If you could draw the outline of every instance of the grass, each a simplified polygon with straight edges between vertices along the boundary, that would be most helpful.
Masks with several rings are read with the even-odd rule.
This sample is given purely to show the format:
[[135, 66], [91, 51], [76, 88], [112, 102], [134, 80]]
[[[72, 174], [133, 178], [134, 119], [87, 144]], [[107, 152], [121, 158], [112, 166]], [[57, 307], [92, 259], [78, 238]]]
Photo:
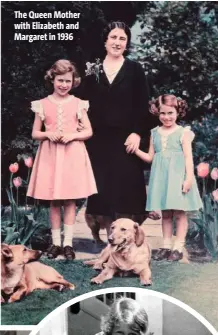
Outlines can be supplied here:
[[[1, 313], [2, 319], [2, 325], [34, 325], [40, 322], [46, 315], [65, 302], [79, 295], [102, 288], [125, 287], [141, 287], [139, 281], [138, 277], [126, 277], [124, 278], [116, 277], [111, 280], [106, 282], [99, 286], [91, 285], [89, 279], [96, 275], [96, 271], [88, 267], [83, 265], [82, 261], [73, 261], [73, 262], [62, 260], [57, 261], [44, 259], [44, 263], [52, 266], [62, 274], [68, 280], [72, 282], [76, 285], [75, 291], [65, 291], [61, 293], [54, 290], [42, 291], [36, 291], [19, 302], [11, 304], [2, 305], [2, 309]], [[218, 276], [218, 263], [194, 264], [188, 264], [161, 262], [154, 262], [152, 264], [152, 269], [153, 285], [149, 289], [161, 292], [169, 295], [182, 301], [195, 309], [207, 319], [214, 327], [218, 329], [218, 310], [217, 308], [218, 294], [217, 280]]]

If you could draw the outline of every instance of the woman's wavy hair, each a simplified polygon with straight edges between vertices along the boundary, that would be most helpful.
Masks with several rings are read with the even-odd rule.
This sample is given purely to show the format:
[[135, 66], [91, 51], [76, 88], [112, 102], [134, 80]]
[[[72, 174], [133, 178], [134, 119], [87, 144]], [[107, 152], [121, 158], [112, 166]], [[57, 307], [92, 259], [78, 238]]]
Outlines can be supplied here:
[[128, 54], [130, 48], [131, 40], [131, 31], [129, 27], [124, 22], [118, 21], [113, 21], [108, 24], [107, 25], [104, 29], [102, 35], [102, 39], [104, 44], [106, 42], [109, 34], [112, 29], [118, 28], [123, 30], [127, 36], [127, 44], [125, 53], [124, 53], [125, 55]]
[[111, 335], [115, 326], [121, 323], [126, 323], [133, 330], [138, 331], [140, 335], [146, 334], [148, 327], [148, 317], [146, 312], [144, 308], [139, 305], [135, 300], [128, 298], [120, 298], [114, 302], [110, 309], [108, 314], [102, 318], [101, 323], [101, 331], [106, 335]]
[[177, 112], [179, 117], [181, 118], [185, 116], [188, 108], [186, 101], [176, 97], [175, 95], [169, 94], [163, 94], [165, 95], [161, 95], [157, 98], [156, 99], [149, 102], [150, 108], [150, 112], [155, 115], [158, 116], [159, 116], [160, 112], [160, 109], [161, 105], [165, 105], [167, 106], [174, 107], [175, 108]]
[[56, 61], [46, 73], [45, 77], [44, 78], [48, 87], [49, 88], [53, 87], [53, 84], [52, 84], [55, 77], [56, 76], [65, 74], [69, 72], [72, 72], [73, 84], [72, 86], [75, 87], [79, 86], [81, 80], [79, 76], [78, 72], [74, 64], [69, 61], [69, 60], [62, 59], [57, 61]]

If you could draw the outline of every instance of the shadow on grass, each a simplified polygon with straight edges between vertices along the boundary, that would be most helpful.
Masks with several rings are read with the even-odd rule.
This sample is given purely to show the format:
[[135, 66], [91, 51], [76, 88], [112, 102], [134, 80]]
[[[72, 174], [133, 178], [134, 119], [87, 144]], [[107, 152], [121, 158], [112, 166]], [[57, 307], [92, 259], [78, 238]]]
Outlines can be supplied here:
[[105, 243], [102, 245], [101, 246], [97, 245], [96, 244], [93, 239], [83, 238], [74, 238], [73, 241], [73, 245], [75, 249], [76, 252], [80, 252], [92, 254], [97, 254], [101, 252], [106, 246], [107, 244]]

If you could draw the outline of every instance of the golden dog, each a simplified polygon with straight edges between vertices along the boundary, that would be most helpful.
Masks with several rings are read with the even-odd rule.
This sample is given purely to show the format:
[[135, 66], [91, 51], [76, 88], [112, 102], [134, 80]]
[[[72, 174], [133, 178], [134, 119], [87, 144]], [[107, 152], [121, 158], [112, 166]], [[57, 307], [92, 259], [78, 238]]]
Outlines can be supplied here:
[[111, 228], [111, 233], [108, 240], [109, 242], [108, 246], [103, 250], [98, 259], [83, 262], [87, 265], [92, 265], [94, 269], [98, 269], [102, 270], [100, 274], [92, 279], [91, 280], [92, 283], [100, 284], [107, 280], [111, 279], [115, 273], [122, 271], [123, 272], [131, 271], [140, 276], [140, 281], [142, 285], [151, 285], [151, 273], [150, 266], [151, 252], [146, 240], [143, 229], [136, 223], [130, 219], [122, 218], [112, 223]]
[[[41, 256], [42, 252], [40, 251], [28, 249], [23, 245], [13, 245], [1, 244], [1, 289], [6, 295], [10, 295], [8, 302], [11, 303], [20, 300], [22, 296], [27, 295], [37, 289], [56, 289], [60, 291], [65, 288], [72, 289], [76, 287], [64, 279], [56, 270], [51, 267], [35, 261]], [[5, 302], [4, 298], [2, 297], [0, 302]], [[28, 262], [33, 261], [35, 262], [28, 263]]]

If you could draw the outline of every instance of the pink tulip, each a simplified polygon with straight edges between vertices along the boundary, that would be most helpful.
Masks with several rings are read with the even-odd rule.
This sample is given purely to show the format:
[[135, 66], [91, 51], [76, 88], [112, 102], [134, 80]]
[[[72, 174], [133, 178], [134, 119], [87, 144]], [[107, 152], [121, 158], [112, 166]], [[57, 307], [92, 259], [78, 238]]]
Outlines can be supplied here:
[[15, 178], [14, 177], [13, 182], [14, 186], [18, 188], [19, 187], [22, 185], [22, 179], [19, 177]]
[[208, 176], [209, 172], [209, 164], [207, 163], [201, 162], [203, 163], [200, 163], [197, 167], [197, 173], [199, 177], [204, 178]]
[[10, 164], [9, 169], [11, 173], [16, 173], [18, 171], [19, 167], [18, 163], [13, 163], [15, 164]]
[[32, 157], [28, 157], [24, 159], [24, 162], [27, 167], [30, 168], [33, 166], [33, 161]]
[[212, 192], [212, 193], [214, 200], [214, 201], [218, 202], [218, 189], [217, 189]]
[[218, 178], [218, 168], [213, 168], [210, 175], [212, 179], [216, 181]]

